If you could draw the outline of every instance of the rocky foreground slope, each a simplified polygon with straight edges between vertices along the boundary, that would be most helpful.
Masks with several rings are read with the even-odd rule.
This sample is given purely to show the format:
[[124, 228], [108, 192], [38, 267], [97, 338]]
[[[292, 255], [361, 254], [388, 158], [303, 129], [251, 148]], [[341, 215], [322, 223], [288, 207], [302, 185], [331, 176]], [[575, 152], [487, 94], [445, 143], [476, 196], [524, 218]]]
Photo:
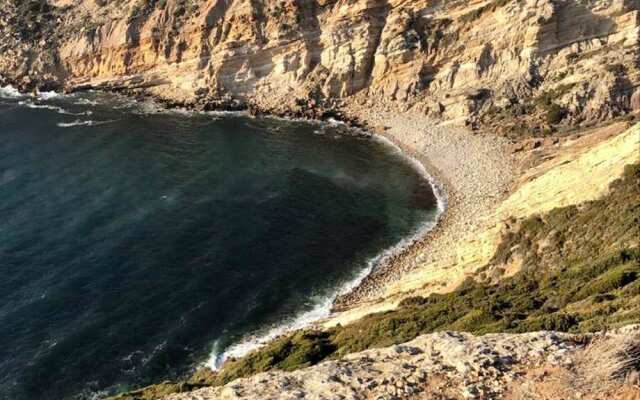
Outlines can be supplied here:
[[[266, 372], [219, 387], [168, 396], [166, 400], [225, 400], [334, 399], [351, 400], [384, 399], [532, 399], [571, 399], [638, 398], [640, 389], [633, 386], [640, 383], [640, 372], [631, 372], [640, 359], [640, 327], [636, 325], [614, 332], [598, 335], [575, 335], [551, 332], [539, 332], [516, 335], [495, 334], [478, 337], [466, 333], [444, 332], [422, 336], [402, 345], [366, 351], [290, 373]], [[620, 378], [624, 385], [617, 383]]]
[[0, 0], [0, 73], [6, 80], [28, 90], [34, 87], [76, 89], [94, 87], [147, 92], [168, 100], [208, 107], [255, 107], [277, 113], [304, 113], [317, 117], [327, 109], [342, 109], [345, 104], [362, 103], [376, 108], [385, 103], [418, 111], [435, 118], [465, 122], [473, 126], [493, 126], [506, 134], [553, 131], [559, 125], [571, 126], [605, 120], [640, 109], [640, 3], [636, 0], [456, 0], [131, 0]]

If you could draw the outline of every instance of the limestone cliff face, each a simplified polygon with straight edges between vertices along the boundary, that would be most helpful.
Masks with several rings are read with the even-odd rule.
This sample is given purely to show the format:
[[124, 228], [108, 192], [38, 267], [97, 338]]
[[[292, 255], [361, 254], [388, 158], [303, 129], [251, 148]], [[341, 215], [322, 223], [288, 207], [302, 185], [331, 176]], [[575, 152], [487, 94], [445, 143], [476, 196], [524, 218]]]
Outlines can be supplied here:
[[640, 108], [640, 0], [484, 0], [460, 1], [424, 0], [47, 0], [0, 0], [0, 73], [8, 80], [28, 88], [42, 84], [70, 89], [90, 87], [141, 89], [168, 100], [205, 104], [228, 98], [274, 111], [322, 105], [336, 107], [349, 102], [387, 103], [420, 111], [438, 118], [485, 125], [501, 121], [507, 127], [510, 121], [532, 120], [530, 124], [543, 130], [554, 124], [574, 124], [605, 119]]

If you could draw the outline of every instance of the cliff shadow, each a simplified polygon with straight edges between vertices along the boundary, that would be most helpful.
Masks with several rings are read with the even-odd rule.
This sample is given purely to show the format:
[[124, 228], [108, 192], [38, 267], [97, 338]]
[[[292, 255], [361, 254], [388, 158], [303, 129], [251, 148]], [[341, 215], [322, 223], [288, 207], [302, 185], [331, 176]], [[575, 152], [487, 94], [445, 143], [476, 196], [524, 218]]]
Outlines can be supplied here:
[[367, 87], [371, 83], [373, 70], [375, 65], [375, 55], [380, 45], [382, 36], [391, 7], [388, 0], [369, 0], [367, 3], [368, 9], [372, 10], [369, 17], [369, 28], [371, 32], [371, 39], [368, 44], [366, 53], [365, 54], [363, 76], [364, 80], [360, 88], [354, 88], [357, 90]]
[[307, 51], [306, 60], [306, 64], [308, 67], [308, 73], [312, 72], [320, 62], [320, 56], [325, 49], [320, 40], [321, 30], [318, 15], [318, 5], [317, 0], [301, 0], [297, 2], [296, 13], [296, 18], [298, 25], [306, 28], [302, 33], [302, 39], [304, 40]]

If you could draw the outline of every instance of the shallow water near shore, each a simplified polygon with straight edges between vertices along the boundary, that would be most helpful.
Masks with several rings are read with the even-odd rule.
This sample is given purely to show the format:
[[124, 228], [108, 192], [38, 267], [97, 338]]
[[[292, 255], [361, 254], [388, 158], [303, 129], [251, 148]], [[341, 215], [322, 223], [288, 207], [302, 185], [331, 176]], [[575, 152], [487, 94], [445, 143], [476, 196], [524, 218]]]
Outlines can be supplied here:
[[0, 399], [83, 399], [182, 376], [197, 366], [217, 361], [226, 353], [238, 354], [254, 343], [253, 335], [275, 335], [288, 326], [298, 326], [327, 313], [333, 296], [363, 276], [376, 257], [435, 220], [439, 208], [426, 177], [391, 146], [351, 134], [342, 126], [222, 114], [202, 114], [173, 111], [158, 113], [154, 104], [137, 104], [123, 97], [93, 93], [61, 97], [49, 94], [39, 98], [21, 96], [13, 90], [0, 90], [0, 338]]

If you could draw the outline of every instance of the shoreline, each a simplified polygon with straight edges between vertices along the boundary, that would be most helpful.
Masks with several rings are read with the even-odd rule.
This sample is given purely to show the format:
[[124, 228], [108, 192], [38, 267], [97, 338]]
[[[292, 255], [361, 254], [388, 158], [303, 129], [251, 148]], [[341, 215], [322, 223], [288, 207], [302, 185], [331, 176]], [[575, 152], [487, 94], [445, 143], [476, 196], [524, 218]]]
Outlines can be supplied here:
[[[398, 282], [408, 273], [417, 270], [425, 258], [444, 259], [451, 257], [452, 246], [470, 232], [474, 232], [483, 225], [483, 221], [512, 188], [516, 175], [513, 168], [504, 168], [516, 162], [508, 150], [510, 143], [505, 139], [485, 134], [474, 134], [463, 127], [442, 125], [418, 113], [385, 111], [373, 112], [367, 109], [353, 108], [348, 111], [369, 126], [377, 126], [373, 133], [386, 139], [399, 149], [405, 156], [418, 162], [432, 179], [432, 186], [445, 198], [446, 206], [434, 226], [407, 246], [380, 265], [347, 295], [341, 296], [334, 301], [334, 310], [338, 313], [352, 310], [360, 306], [373, 304], [386, 300], [389, 285]], [[475, 177], [495, 175], [498, 179], [479, 180]], [[458, 140], [464, 136], [464, 141]]]
[[449, 185], [442, 183], [446, 178], [430, 165], [427, 159], [414, 149], [409, 148], [396, 138], [381, 132], [373, 132], [372, 137], [383, 142], [387, 145], [397, 149], [406, 161], [417, 164], [415, 168], [419, 170], [429, 184], [437, 200], [437, 213], [433, 221], [427, 221], [412, 235], [408, 236], [389, 249], [382, 251], [376, 258], [381, 258], [370, 267], [368, 273], [354, 285], [348, 292], [336, 295], [332, 303], [332, 314], [341, 313], [362, 304], [361, 292], [367, 293], [379, 284], [379, 280], [385, 281], [384, 274], [393, 271], [398, 259], [406, 256], [416, 247], [422, 247], [430, 236], [437, 235], [437, 231], [442, 229], [449, 219], [449, 215], [455, 211], [456, 201], [455, 197], [449, 189]]
[[[276, 326], [252, 333], [242, 340], [219, 352], [216, 340], [208, 360], [200, 366], [215, 370], [219, 369], [227, 359], [241, 357], [288, 333], [303, 329], [319, 327], [322, 322], [333, 318], [342, 311], [335, 308], [340, 298], [351, 296], [354, 291], [366, 286], [371, 276], [376, 274], [380, 267], [388, 264], [387, 260], [395, 260], [417, 245], [421, 245], [443, 223], [449, 210], [450, 200], [447, 188], [430, 168], [426, 158], [395, 139], [378, 132], [360, 121], [340, 121], [330, 118], [325, 120], [300, 117], [296, 118], [272, 113], [261, 112], [256, 115], [249, 113], [247, 115], [259, 118], [270, 118], [288, 121], [296, 121], [323, 124], [344, 124], [353, 133], [382, 143], [383, 146], [397, 150], [402, 159], [419, 172], [430, 186], [437, 201], [437, 211], [435, 219], [427, 221], [417, 227], [416, 231], [388, 248], [384, 249], [368, 260], [365, 267], [357, 273], [354, 278], [335, 287], [335, 292], [325, 298], [308, 311], [293, 315]], [[234, 111], [234, 113], [245, 113], [245, 111]], [[353, 304], [348, 307], [357, 306]]]
[[[508, 140], [489, 135], [473, 134], [462, 127], [449, 127], [438, 124], [422, 115], [412, 115], [407, 125], [407, 114], [400, 114], [380, 112], [380, 120], [363, 118], [368, 114], [353, 115], [352, 123], [341, 121], [351, 128], [397, 149], [408, 162], [414, 163], [430, 184], [439, 203], [443, 202], [436, 219], [390, 248], [385, 249], [369, 261], [368, 266], [361, 271], [355, 279], [337, 288], [335, 294], [309, 312], [296, 315], [274, 328], [255, 333], [219, 353], [214, 353], [203, 366], [216, 369], [222, 365], [225, 359], [241, 357], [273, 340], [292, 331], [308, 328], [324, 329], [339, 323], [341, 318], [359, 307], [384, 302], [389, 285], [399, 282], [404, 276], [418, 268], [425, 251], [434, 250], [434, 257], [450, 257], [453, 249], [452, 244], [463, 238], [467, 231], [460, 228], [463, 223], [467, 229], [471, 220], [479, 228], [485, 226], [475, 220], [488, 216], [500, 202], [511, 190], [516, 177], [511, 168], [502, 168], [503, 174], [498, 173], [499, 167], [515, 161], [508, 151]], [[501, 176], [501, 179], [480, 184], [488, 189], [476, 196], [462, 192], [467, 188], [472, 191], [476, 181], [473, 174], [469, 175], [456, 168], [447, 169], [447, 163], [443, 160], [474, 169], [479, 168], [486, 174]], [[305, 118], [294, 118], [273, 113], [262, 112], [258, 115], [265, 117], [314, 121], [321, 123], [331, 123], [331, 121]], [[421, 151], [408, 143], [407, 138], [396, 134], [406, 132], [423, 147]], [[457, 159], [457, 150], [476, 156], [461, 161]], [[429, 158], [439, 151], [444, 151], [443, 159], [435, 162]], [[390, 125], [389, 129], [376, 129], [374, 124], [381, 121]], [[407, 129], [413, 124], [421, 125], [421, 129]], [[318, 308], [323, 308], [327, 315], [319, 315]], [[463, 140], [449, 141], [451, 135]], [[304, 318], [314, 314], [315, 318]], [[481, 147], [486, 151], [477, 151]]]

